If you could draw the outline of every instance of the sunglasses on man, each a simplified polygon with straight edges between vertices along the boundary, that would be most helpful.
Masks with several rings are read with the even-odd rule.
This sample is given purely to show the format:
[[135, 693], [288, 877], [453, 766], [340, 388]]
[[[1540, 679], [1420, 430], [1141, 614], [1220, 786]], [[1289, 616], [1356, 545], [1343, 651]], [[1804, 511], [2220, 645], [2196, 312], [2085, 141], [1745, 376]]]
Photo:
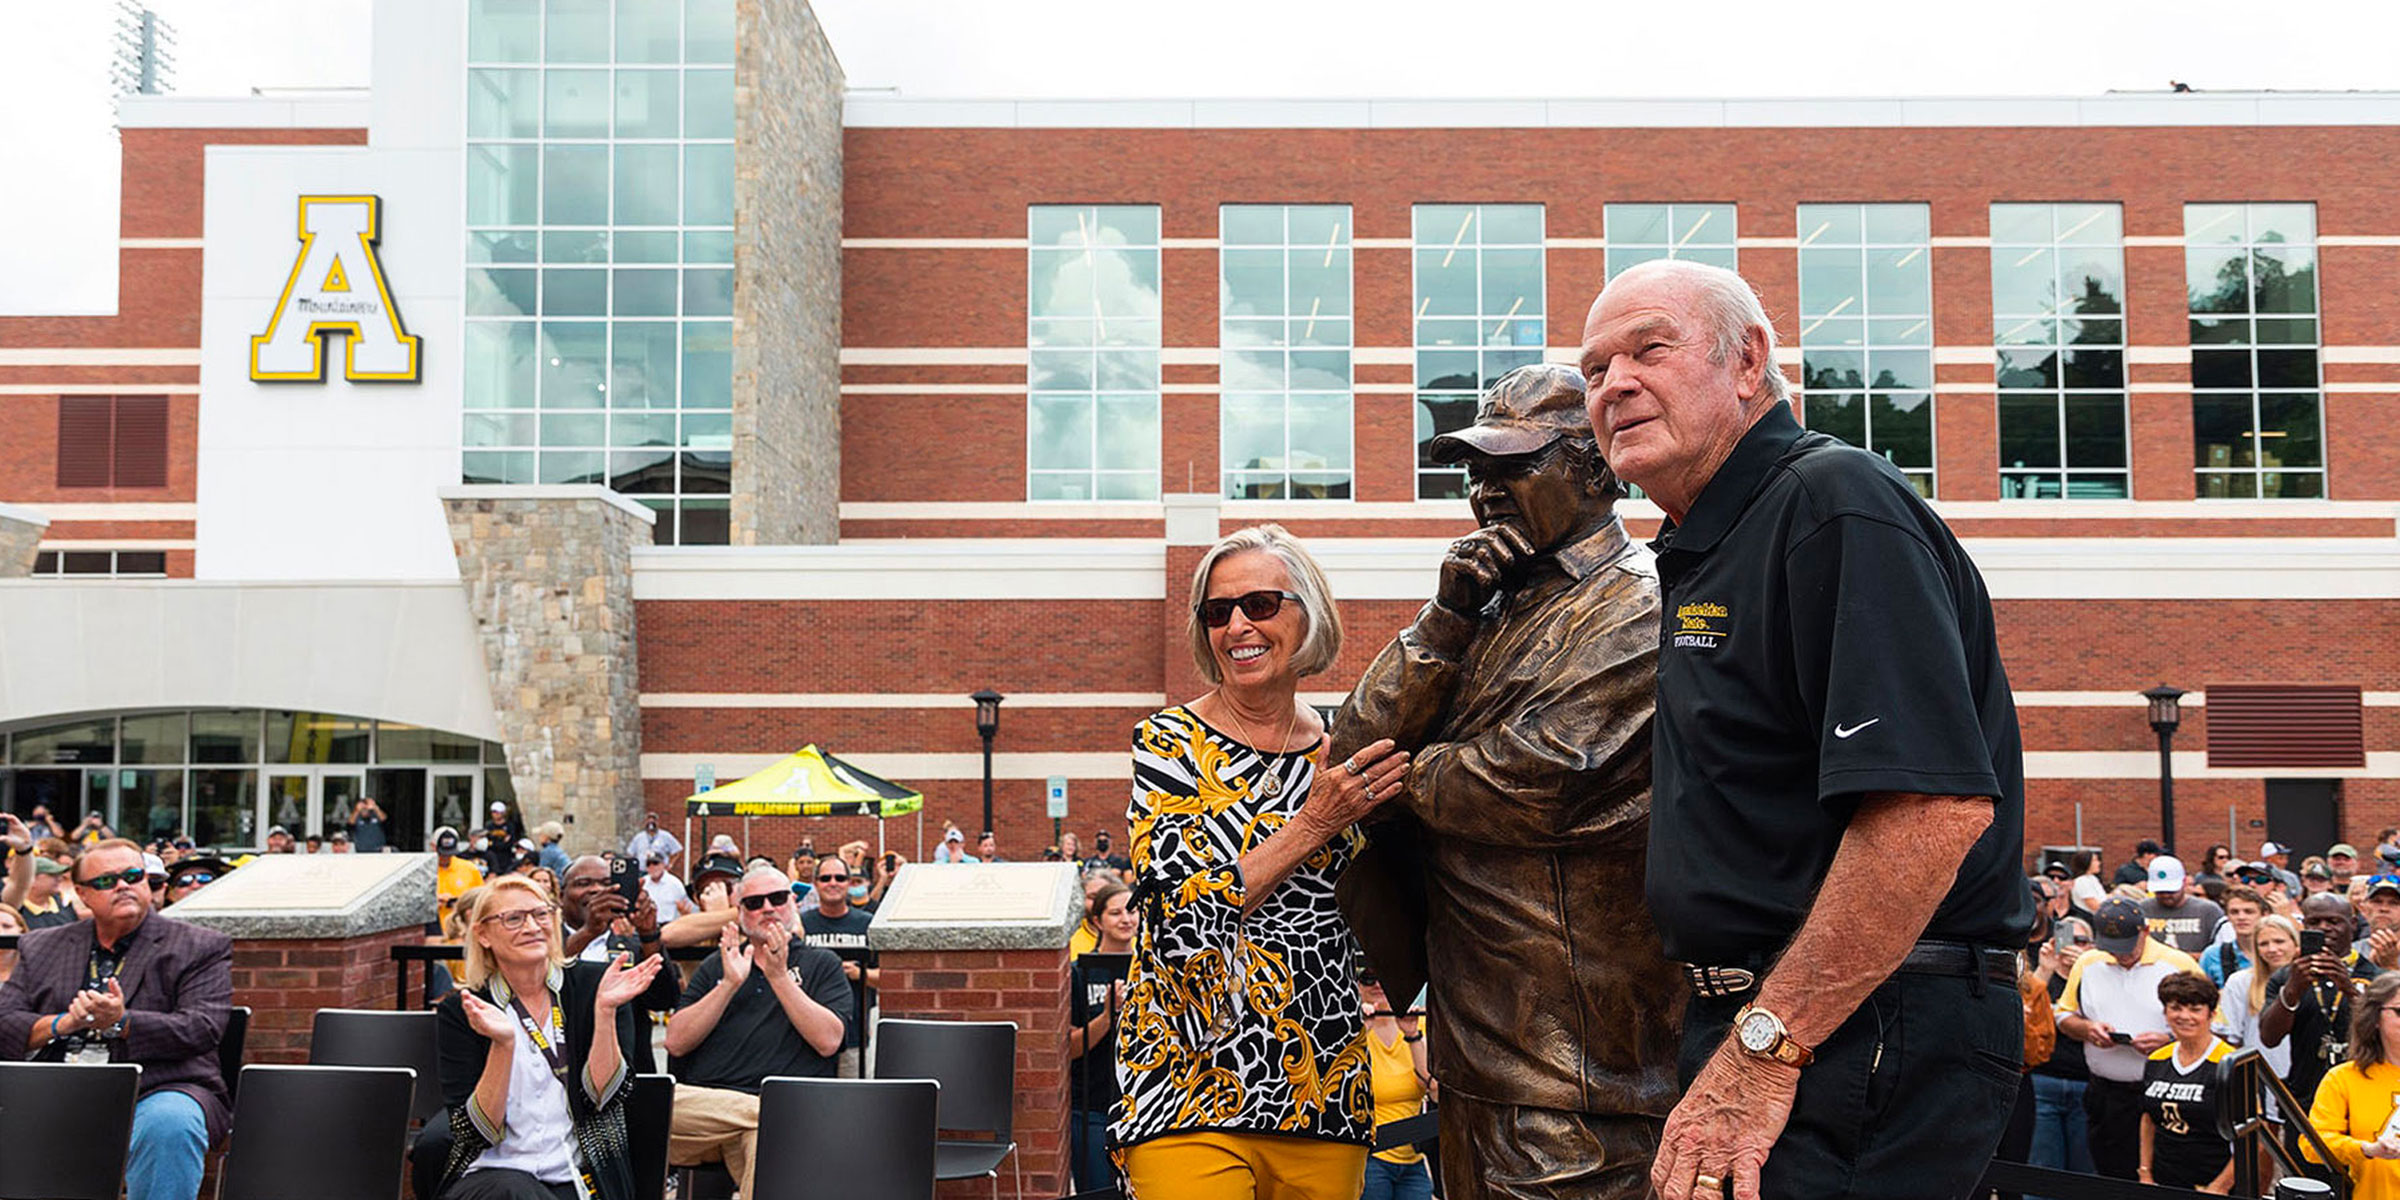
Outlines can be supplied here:
[[819, 882], [845, 882], [851, 877], [846, 873], [828, 873], [817, 875], [815, 879]]
[[1278, 614], [1285, 600], [1297, 602], [1301, 599], [1296, 593], [1271, 589], [1250, 592], [1237, 597], [1208, 599], [1199, 604], [1196, 610], [1204, 626], [1217, 629], [1228, 624], [1237, 606], [1249, 621], [1255, 623], [1270, 620]]
[[787, 890], [780, 890], [773, 892], [741, 897], [739, 902], [745, 910], [758, 911], [770, 906], [781, 907], [790, 904], [793, 899], [792, 893]]
[[78, 881], [80, 886], [100, 891], [110, 891], [120, 886], [144, 884], [146, 877], [146, 869], [140, 865], [116, 872], [99, 874], [87, 880]]

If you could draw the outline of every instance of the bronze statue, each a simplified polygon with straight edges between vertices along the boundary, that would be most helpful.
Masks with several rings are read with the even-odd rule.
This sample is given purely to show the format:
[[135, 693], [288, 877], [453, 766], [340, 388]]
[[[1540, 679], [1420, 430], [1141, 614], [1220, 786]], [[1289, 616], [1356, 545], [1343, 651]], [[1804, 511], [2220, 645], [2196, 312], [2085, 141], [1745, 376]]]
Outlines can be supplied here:
[[1436, 461], [1465, 462], [1478, 529], [1449, 547], [1435, 598], [1373, 662], [1336, 718], [1328, 762], [1384, 736], [1415, 755], [1406, 790], [1370, 831], [1370, 848], [1339, 881], [1343, 910], [1396, 1006], [1428, 980], [1433, 1075], [1438, 1079], [1445, 1193], [1454, 1200], [1644, 1197], [1662, 1124], [1677, 1100], [1676, 1057], [1686, 982], [1664, 955], [1643, 895], [1660, 588], [1648, 551], [1630, 542], [1613, 506], [1624, 490], [1595, 450], [1578, 374], [1559, 365], [1513, 370], [1482, 396], [1473, 426], [1433, 440]]

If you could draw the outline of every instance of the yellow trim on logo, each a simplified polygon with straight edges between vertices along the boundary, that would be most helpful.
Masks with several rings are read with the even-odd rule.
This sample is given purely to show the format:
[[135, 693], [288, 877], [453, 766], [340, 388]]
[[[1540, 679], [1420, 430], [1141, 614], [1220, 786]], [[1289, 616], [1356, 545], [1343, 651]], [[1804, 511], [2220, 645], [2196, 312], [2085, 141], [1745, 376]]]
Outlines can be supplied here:
[[[251, 337], [250, 378], [258, 382], [324, 382], [324, 337], [331, 334], [345, 334], [344, 379], [354, 382], [419, 382], [421, 369], [421, 338], [407, 333], [389, 289], [377, 250], [380, 240], [380, 197], [373, 195], [304, 195], [298, 198], [297, 234], [301, 246], [265, 332]], [[363, 335], [359, 319], [311, 319], [305, 335], [311, 349], [311, 367], [296, 371], [267, 371], [260, 367], [260, 353], [275, 340], [306, 266], [316, 234], [310, 230], [309, 211], [312, 204], [365, 204], [368, 218], [358, 248], [392, 334], [407, 352], [406, 368], [385, 372], [362, 370], [354, 360]], [[322, 290], [349, 290], [349, 281], [336, 258]], [[338, 277], [342, 288], [331, 287]]]

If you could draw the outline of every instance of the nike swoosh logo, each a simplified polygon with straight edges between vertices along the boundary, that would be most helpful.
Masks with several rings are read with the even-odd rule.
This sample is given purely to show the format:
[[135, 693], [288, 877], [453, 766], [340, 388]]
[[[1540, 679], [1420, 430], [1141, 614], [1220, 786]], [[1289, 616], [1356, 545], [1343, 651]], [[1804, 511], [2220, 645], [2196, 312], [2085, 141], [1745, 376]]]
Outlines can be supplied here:
[[1837, 724], [1833, 731], [1835, 737], [1842, 739], [1847, 739], [1864, 729], [1879, 722], [1880, 717], [1870, 719], [1857, 725], [1845, 728]]

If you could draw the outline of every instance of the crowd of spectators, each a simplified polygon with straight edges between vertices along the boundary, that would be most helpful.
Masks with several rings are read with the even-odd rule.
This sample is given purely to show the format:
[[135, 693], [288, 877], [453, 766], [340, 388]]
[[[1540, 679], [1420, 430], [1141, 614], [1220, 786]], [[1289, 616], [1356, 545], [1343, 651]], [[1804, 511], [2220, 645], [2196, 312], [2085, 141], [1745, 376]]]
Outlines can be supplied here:
[[[2222, 1193], [2233, 1184], [2229, 1145], [2217, 1130], [2222, 1075], [2208, 1066], [2252, 1046], [2301, 1107], [2286, 1113], [2269, 1099], [2263, 1110], [2288, 1152], [2312, 1171], [2342, 1171], [2359, 1197], [2400, 1197], [2400, 1000], [2400, 828], [2379, 830], [2371, 856], [2344, 842], [2289, 869], [2290, 849], [2270, 840], [2248, 861], [2223, 844], [2209, 846], [2192, 870], [2160, 844], [2147, 840], [2103, 882], [2101, 861], [2088, 851], [2047, 863], [2031, 883], [2039, 911], [2026, 948], [2027, 1082], [2008, 1153], [2037, 1165]], [[2326, 1165], [2299, 1127], [2311, 1126], [2334, 1160]], [[2055, 1038], [2035, 1036], [2044, 1020], [2054, 1023]]]

